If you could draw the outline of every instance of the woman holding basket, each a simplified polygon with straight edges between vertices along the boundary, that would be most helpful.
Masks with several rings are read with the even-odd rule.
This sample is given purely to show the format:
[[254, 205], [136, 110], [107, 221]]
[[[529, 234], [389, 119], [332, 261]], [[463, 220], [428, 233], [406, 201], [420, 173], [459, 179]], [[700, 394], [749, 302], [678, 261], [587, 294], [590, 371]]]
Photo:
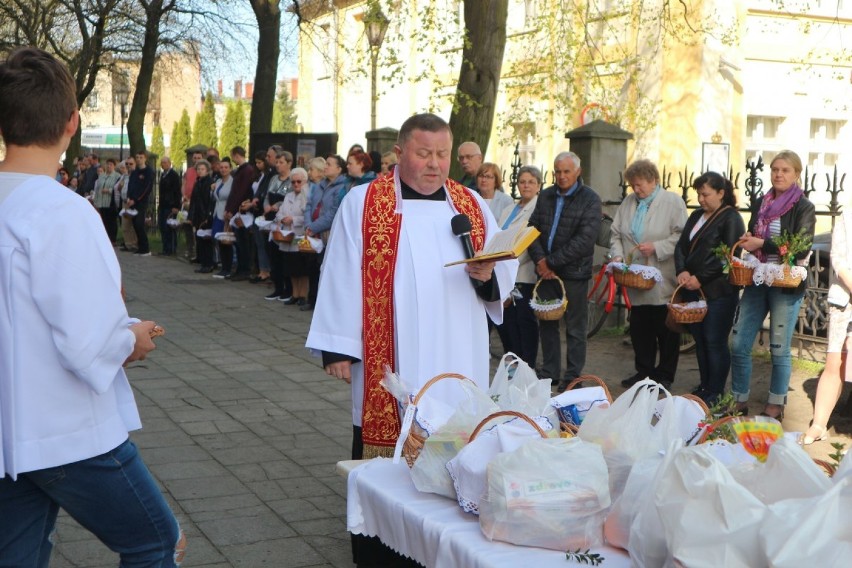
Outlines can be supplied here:
[[722, 262], [713, 250], [723, 244], [732, 249], [744, 231], [744, 223], [736, 207], [736, 199], [732, 183], [716, 172], [707, 172], [696, 179], [692, 186], [697, 191], [700, 208], [692, 213], [686, 223], [675, 251], [675, 263], [677, 275], [677, 284], [686, 290], [683, 300], [691, 301], [699, 299], [698, 289], [702, 291], [707, 302], [707, 313], [703, 320], [687, 325], [696, 342], [696, 356], [699, 368], [700, 384], [693, 392], [711, 407], [724, 392], [731, 360], [728, 338], [731, 330], [738, 300], [739, 288], [732, 285], [724, 271]]
[[[744, 289], [733, 330], [732, 353], [732, 390], [740, 412], [747, 412], [752, 371], [752, 352], [754, 341], [768, 312], [770, 317], [770, 348], [772, 368], [768, 399], [762, 414], [782, 421], [791, 371], [791, 341], [807, 282], [803, 281], [797, 288], [786, 288], [766, 285], [748, 286]], [[801, 234], [812, 240], [815, 226], [815, 207], [805, 196], [798, 183], [802, 165], [799, 155], [786, 149], [774, 157], [770, 164], [772, 189], [758, 201], [758, 210], [752, 216], [742, 242], [743, 248], [754, 253], [761, 262], [778, 263], [783, 252], [771, 238], [786, 234]], [[806, 264], [810, 251], [803, 251], [796, 255], [797, 262]]]
[[622, 381], [622, 386], [629, 388], [647, 376], [668, 388], [674, 380], [679, 356], [679, 335], [666, 327], [667, 303], [675, 287], [674, 252], [687, 218], [686, 207], [681, 197], [662, 188], [658, 168], [650, 160], [638, 160], [631, 164], [624, 173], [624, 178], [633, 189], [633, 193], [625, 198], [617, 210], [612, 226], [611, 254], [614, 262], [636, 263], [659, 269], [663, 278], [648, 290], [629, 288], [629, 296], [633, 307], [630, 316], [630, 334], [635, 357], [636, 374]]

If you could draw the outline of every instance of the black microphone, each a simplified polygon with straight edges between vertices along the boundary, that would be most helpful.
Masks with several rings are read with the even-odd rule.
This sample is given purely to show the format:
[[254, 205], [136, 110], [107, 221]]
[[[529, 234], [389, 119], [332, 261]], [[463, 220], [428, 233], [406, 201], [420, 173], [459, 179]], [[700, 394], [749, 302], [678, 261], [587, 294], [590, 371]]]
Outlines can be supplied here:
[[[463, 248], [466, 260], [475, 257], [475, 255], [470, 235], [472, 228], [471, 222], [469, 218], [466, 214], [456, 214], [451, 220], [451, 226], [453, 234], [459, 237]], [[486, 283], [470, 277], [471, 282], [476, 289], [482, 286]]]

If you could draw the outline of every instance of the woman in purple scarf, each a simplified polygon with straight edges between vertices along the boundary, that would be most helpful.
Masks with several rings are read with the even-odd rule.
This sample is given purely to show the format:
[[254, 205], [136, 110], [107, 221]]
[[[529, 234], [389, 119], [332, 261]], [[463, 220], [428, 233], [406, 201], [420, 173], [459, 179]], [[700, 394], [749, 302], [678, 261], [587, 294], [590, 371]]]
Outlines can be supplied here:
[[[762, 414], [782, 421], [791, 371], [791, 356], [790, 347], [806, 285], [805, 281], [797, 288], [782, 288], [763, 285], [746, 287], [743, 292], [733, 330], [732, 359], [732, 390], [740, 411], [747, 414], [752, 370], [752, 351], [755, 339], [767, 314], [770, 316], [770, 348], [772, 368], [768, 398]], [[799, 156], [792, 151], [784, 150], [774, 157], [770, 164], [772, 188], [759, 202], [759, 209], [750, 220], [743, 247], [754, 254], [763, 262], [779, 263], [779, 247], [770, 239], [783, 233], [803, 233], [813, 238], [815, 222], [815, 207], [804, 195], [798, 184], [802, 166]], [[810, 251], [797, 255], [797, 263], [806, 263]]]

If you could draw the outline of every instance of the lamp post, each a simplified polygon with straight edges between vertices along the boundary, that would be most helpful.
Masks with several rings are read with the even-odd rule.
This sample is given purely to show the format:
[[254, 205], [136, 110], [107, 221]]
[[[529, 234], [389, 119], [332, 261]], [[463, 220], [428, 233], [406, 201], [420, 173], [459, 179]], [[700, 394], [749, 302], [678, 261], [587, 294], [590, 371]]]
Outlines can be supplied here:
[[128, 102], [130, 92], [126, 82], [121, 82], [115, 87], [114, 92], [115, 100], [120, 106], [120, 152], [119, 161], [123, 161], [123, 138], [124, 126], [126, 115], [126, 106]]
[[365, 17], [364, 21], [368, 43], [370, 48], [371, 62], [371, 130], [376, 130], [377, 77], [377, 69], [378, 53], [382, 45], [389, 22], [388, 18], [378, 9], [370, 11]]

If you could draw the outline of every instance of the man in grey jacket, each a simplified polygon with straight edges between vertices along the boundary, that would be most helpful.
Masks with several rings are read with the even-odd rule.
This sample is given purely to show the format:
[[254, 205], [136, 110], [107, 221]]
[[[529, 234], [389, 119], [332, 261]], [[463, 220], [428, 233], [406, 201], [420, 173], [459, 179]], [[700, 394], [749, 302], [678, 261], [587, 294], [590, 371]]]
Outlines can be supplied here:
[[559, 380], [557, 390], [562, 393], [570, 381], [582, 374], [586, 356], [587, 313], [586, 300], [588, 282], [591, 277], [595, 242], [600, 226], [602, 208], [599, 196], [581, 181], [580, 157], [570, 151], [557, 154], [554, 163], [556, 184], [542, 191], [530, 219], [530, 225], [536, 227], [542, 234], [528, 249], [540, 278], [548, 281], [539, 286], [539, 295], [544, 298], [558, 298], [562, 293], [557, 280], [562, 279], [569, 308], [562, 318], [566, 327], [567, 349], [565, 375], [561, 371], [561, 347], [559, 335], [559, 321], [540, 321], [540, 333], [543, 361], [541, 376]]

